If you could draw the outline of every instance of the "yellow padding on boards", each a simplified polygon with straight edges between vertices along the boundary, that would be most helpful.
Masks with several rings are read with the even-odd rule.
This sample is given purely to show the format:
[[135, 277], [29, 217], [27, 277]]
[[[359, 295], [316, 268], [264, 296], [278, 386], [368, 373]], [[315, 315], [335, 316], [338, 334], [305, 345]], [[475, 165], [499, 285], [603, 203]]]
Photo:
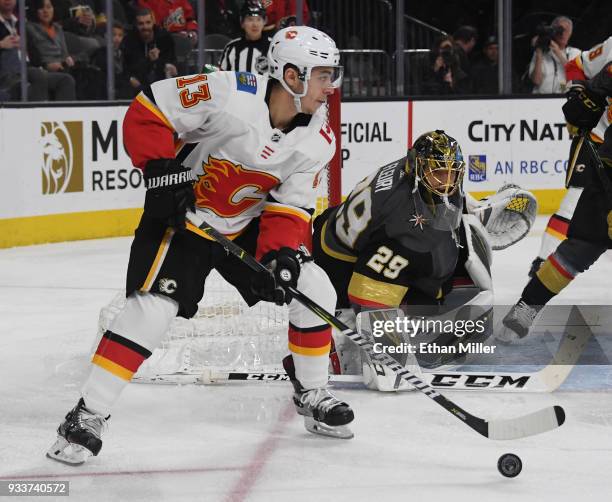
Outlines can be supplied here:
[[[48, 215], [4, 219], [0, 219], [0, 248], [66, 241], [133, 235], [135, 229], [142, 214], [142, 208], [134, 208]], [[557, 210], [566, 191], [565, 189], [543, 189], [532, 190], [538, 201], [538, 213], [543, 214], [552, 214]], [[469, 192], [477, 199], [495, 193], [492, 191]], [[325, 200], [319, 200], [319, 211], [324, 210]]]
[[142, 214], [142, 207], [132, 209], [123, 209], [47, 215], [7, 219], [0, 219], [0, 248], [66, 241], [133, 235]]

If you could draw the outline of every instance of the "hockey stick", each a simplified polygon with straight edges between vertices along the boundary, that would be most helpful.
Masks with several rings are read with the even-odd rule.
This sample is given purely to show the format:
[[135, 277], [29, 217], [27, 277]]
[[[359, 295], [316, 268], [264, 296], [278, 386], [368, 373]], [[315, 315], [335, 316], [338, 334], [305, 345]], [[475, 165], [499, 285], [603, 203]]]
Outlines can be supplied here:
[[[500, 372], [490, 371], [474, 372], [452, 371], [424, 371], [422, 375], [424, 381], [432, 387], [444, 389], [457, 390], [507, 392], [553, 392], [562, 385], [571, 372], [592, 335], [592, 332], [577, 308], [573, 307], [567, 322], [567, 326], [558, 348], [550, 364], [536, 372]], [[198, 383], [209, 384], [228, 381], [255, 382], [286, 381], [288, 377], [284, 371], [272, 372], [248, 372], [207, 369], [201, 374]], [[363, 375], [341, 375], [331, 374], [329, 380], [333, 383], [356, 385], [363, 382]]]
[[597, 171], [605, 193], [606, 193], [608, 200], [608, 208], [612, 210], [612, 183], [606, 173], [606, 170], [600, 157], [592, 142], [588, 136], [589, 133], [586, 133], [581, 136], [581, 138], [588, 146], [590, 152], [593, 159], [597, 165]]
[[[372, 359], [388, 367], [402, 378], [481, 435], [490, 439], [505, 440], [521, 438], [538, 434], [554, 429], [562, 425], [565, 420], [565, 412], [561, 406], [553, 406], [522, 416], [509, 419], [488, 421], [471, 414], [438, 392], [402, 366], [398, 362], [385, 352], [377, 353], [373, 351], [373, 344], [351, 329], [334, 316], [329, 313], [308, 297], [295, 288], [288, 286], [287, 291], [299, 302], [323, 320], [339, 330], [352, 341], [367, 352]], [[253, 270], [257, 272], [270, 273], [268, 269], [243, 249], [215, 229], [202, 222], [200, 229]]]

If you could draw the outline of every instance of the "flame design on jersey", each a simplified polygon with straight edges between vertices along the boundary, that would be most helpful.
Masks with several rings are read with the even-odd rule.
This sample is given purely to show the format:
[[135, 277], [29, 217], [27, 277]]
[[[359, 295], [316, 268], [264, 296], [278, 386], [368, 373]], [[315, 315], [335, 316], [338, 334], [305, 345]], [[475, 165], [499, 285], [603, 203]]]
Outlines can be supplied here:
[[234, 163], [226, 159], [219, 159], [209, 156], [207, 162], [203, 162], [202, 166], [204, 173], [199, 179], [195, 187], [196, 203], [198, 207], [211, 209], [217, 216], [229, 218], [237, 216], [266, 198], [269, 191], [280, 183], [279, 179], [272, 175], [261, 171], [246, 169], [242, 165]]

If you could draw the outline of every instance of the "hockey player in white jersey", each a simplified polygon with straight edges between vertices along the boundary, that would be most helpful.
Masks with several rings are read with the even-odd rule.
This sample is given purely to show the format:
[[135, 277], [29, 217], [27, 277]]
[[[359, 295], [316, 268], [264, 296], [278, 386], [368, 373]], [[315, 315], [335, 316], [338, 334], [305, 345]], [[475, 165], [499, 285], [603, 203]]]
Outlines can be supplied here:
[[[80, 463], [101, 450], [101, 433], [119, 396], [141, 364], [160, 343], [174, 316], [193, 317], [204, 291], [206, 275], [214, 268], [239, 290], [249, 305], [261, 300], [289, 305], [289, 347], [293, 361], [294, 402], [298, 413], [304, 416], [307, 431], [342, 438], [353, 437], [348, 425], [353, 419], [353, 410], [326, 390], [331, 327], [290, 297], [280, 284], [295, 286], [330, 312], [336, 303], [335, 291], [326, 274], [311, 260], [304, 245], [310, 243], [310, 225], [319, 174], [333, 156], [336, 141], [326, 119], [326, 99], [341, 84], [342, 71], [335, 42], [319, 30], [302, 26], [283, 29], [274, 36], [269, 51], [270, 77], [246, 73], [220, 72], [182, 77], [157, 82], [137, 96], [129, 108], [124, 121], [124, 143], [134, 165], [143, 169], [147, 188], [143, 215], [131, 246], [127, 277], [127, 304], [103, 336], [92, 361], [91, 371], [83, 387], [80, 400], [59, 427], [57, 442], [48, 450], [49, 457], [72, 464]], [[210, 225], [235, 241], [267, 266], [270, 273], [256, 274], [210, 239], [201, 228]]]
[[[531, 278], [539, 269], [543, 263], [555, 250], [560, 243], [567, 238], [569, 224], [589, 176], [589, 172], [593, 168], [593, 161], [586, 148], [577, 148], [582, 144], [577, 134], [572, 141], [569, 156], [569, 167], [565, 183], [567, 190], [557, 211], [550, 217], [542, 238], [540, 250], [537, 257], [533, 260], [529, 274]], [[565, 71], [569, 85], [568, 98], [584, 89], [585, 82], [593, 78], [604, 66], [608, 62], [612, 60], [612, 36], [588, 50], [582, 52], [566, 64]], [[603, 113], [597, 125], [591, 132], [591, 138], [594, 142], [599, 144], [603, 142], [604, 135], [612, 117], [612, 107], [608, 107], [607, 113]]]

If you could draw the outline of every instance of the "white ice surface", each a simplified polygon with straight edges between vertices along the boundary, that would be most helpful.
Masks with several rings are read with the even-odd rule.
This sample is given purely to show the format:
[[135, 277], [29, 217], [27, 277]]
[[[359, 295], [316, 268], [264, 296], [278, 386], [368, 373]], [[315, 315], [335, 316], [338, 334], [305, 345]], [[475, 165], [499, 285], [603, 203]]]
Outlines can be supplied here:
[[[77, 501], [259, 501], [263, 502], [407, 500], [412, 501], [547, 501], [608, 500], [612, 491], [612, 394], [603, 392], [566, 392], [551, 394], [497, 394], [448, 392], [449, 397], [477, 415], [491, 418], [523, 414], [554, 403], [566, 407], [567, 423], [557, 430], [535, 437], [509, 442], [485, 440], [421, 394], [386, 395], [359, 390], [336, 391], [355, 408], [354, 440], [346, 441], [321, 438], [307, 433], [289, 403], [290, 386], [280, 383], [207, 387], [130, 385], [123, 394], [113, 414], [101, 454], [80, 467], [65, 466], [45, 458], [44, 453], [54, 440], [56, 426], [78, 398], [79, 383], [87, 372], [87, 354], [95, 334], [99, 309], [122, 288], [131, 239], [119, 238], [0, 250], [0, 479], [70, 480], [70, 499]], [[494, 275], [497, 303], [513, 303], [524, 285], [529, 265], [538, 248], [544, 220], [540, 218], [534, 232], [519, 245], [495, 254]], [[612, 304], [612, 256], [608, 253], [589, 271], [581, 276], [557, 299], [560, 303]], [[502, 478], [495, 468], [499, 455], [511, 451], [523, 458], [523, 472], [515, 479]]]

